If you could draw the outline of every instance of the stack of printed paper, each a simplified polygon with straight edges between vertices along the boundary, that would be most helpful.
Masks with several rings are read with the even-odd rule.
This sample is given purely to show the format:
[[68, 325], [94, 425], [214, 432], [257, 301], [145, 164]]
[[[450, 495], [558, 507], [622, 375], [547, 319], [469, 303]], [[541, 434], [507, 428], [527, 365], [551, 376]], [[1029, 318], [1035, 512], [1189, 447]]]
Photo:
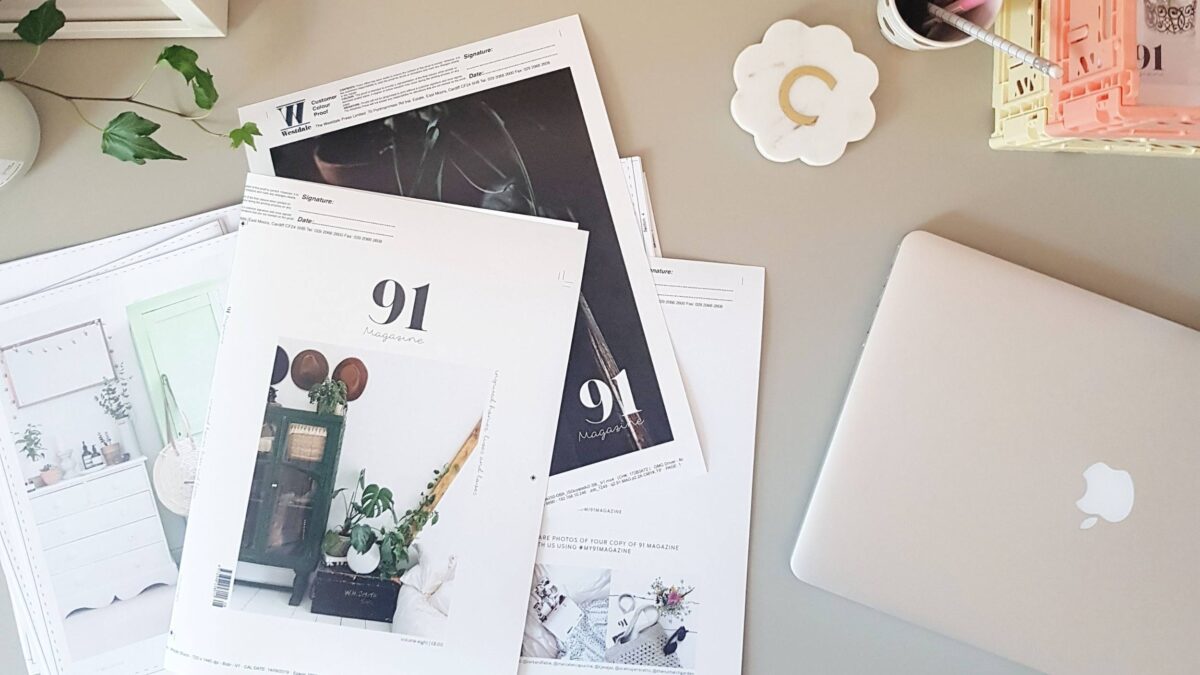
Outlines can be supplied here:
[[740, 669], [764, 279], [761, 268], [662, 259], [641, 159], [619, 160], [578, 17], [571, 17], [249, 106], [241, 116], [261, 129], [242, 206], [0, 266], [0, 366], [4, 373], [0, 451], [6, 498], [0, 508], [2, 560], [32, 672], [45, 673], [343, 673], [372, 668], [404, 673], [736, 672]]

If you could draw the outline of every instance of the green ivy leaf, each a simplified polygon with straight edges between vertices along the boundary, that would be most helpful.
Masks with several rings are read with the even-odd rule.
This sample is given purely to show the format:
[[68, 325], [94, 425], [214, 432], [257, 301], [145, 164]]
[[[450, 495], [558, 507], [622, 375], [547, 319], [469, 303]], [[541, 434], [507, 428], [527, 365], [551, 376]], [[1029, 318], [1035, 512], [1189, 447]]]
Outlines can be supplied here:
[[66, 24], [66, 16], [57, 8], [55, 0], [47, 0], [40, 5], [26, 14], [17, 25], [14, 31], [24, 42], [35, 45], [40, 45], [44, 43]]
[[205, 110], [211, 110], [214, 106], [219, 96], [214, 84], [213, 78], [211, 72], [198, 69], [194, 78], [191, 82], [194, 94], [195, 101], [198, 106]]
[[200, 68], [197, 63], [198, 56], [196, 52], [186, 47], [179, 45], [173, 45], [165, 48], [159, 55], [157, 62], [164, 62], [181, 74], [192, 87], [196, 104], [200, 109], [211, 110], [219, 97], [210, 72]]
[[232, 130], [227, 134], [231, 141], [231, 145], [234, 149], [240, 147], [243, 143], [256, 150], [256, 146], [254, 136], [262, 136], [260, 131], [255, 122], [248, 122], [241, 127]]
[[5, 77], [4, 78], [4, 73], [2, 69], [0, 69], [0, 82], [4, 81]]
[[142, 166], [146, 160], [168, 159], [173, 160], [185, 160], [186, 158], [173, 153], [162, 146], [149, 136], [160, 128], [159, 124], [144, 118], [131, 111], [126, 111], [111, 120], [102, 132], [101, 152]]

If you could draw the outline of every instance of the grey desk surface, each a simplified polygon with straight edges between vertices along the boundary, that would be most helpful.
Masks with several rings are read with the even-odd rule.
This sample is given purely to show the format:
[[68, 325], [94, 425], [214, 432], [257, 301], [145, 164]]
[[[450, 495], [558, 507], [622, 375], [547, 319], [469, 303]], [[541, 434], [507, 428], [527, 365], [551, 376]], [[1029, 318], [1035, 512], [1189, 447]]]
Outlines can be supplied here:
[[[234, 126], [237, 106], [575, 12], [582, 14], [619, 149], [644, 156], [666, 255], [766, 266], [768, 284], [745, 648], [745, 672], [1013, 674], [1027, 671], [995, 657], [803, 585], [789, 573], [788, 557], [848, 380], [896, 245], [907, 231], [925, 228], [1195, 328], [1200, 326], [1200, 161], [989, 151], [991, 53], [979, 44], [939, 53], [909, 53], [889, 45], [880, 35], [870, 0], [758, 0], [752, 3], [598, 0], [547, 3], [231, 0], [231, 34], [225, 39], [191, 40], [221, 89], [217, 123]], [[191, 160], [135, 168], [98, 154], [99, 139], [61, 102], [40, 96], [33, 99], [43, 122], [43, 151], [29, 176], [0, 196], [0, 259], [11, 259], [234, 203], [241, 195], [245, 158], [184, 124], [166, 123], [163, 143]], [[876, 130], [829, 168], [773, 164], [756, 155], [751, 139], [728, 117], [732, 64], [737, 53], [781, 17], [838, 25], [880, 66]], [[73, 91], [100, 95], [132, 91], [164, 43], [155, 39], [49, 43], [29, 77]], [[0, 621], [0, 672], [13, 672], [19, 661], [10, 615]], [[10, 71], [26, 57], [21, 46], [2, 44], [0, 66]], [[119, 108], [98, 103], [86, 109], [99, 120], [115, 114]], [[171, 89], [157, 86], [150, 95], [170, 101]]]

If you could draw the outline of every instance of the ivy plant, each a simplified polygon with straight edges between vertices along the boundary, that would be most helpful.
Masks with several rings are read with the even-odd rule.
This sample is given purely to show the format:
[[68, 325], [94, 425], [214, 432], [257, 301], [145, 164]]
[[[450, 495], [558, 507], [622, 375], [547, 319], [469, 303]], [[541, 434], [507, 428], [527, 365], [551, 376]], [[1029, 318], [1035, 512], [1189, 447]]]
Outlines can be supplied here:
[[316, 413], [326, 415], [335, 413], [338, 406], [347, 404], [347, 388], [345, 383], [339, 380], [327, 379], [311, 388], [308, 393], [310, 403], [316, 403]]
[[417, 505], [399, 517], [393, 509], [393, 527], [381, 527], [373, 534], [368, 545], [362, 548], [352, 542], [353, 547], [362, 552], [377, 542], [380, 547], [380, 564], [376, 574], [383, 578], [396, 578], [411, 566], [408, 551], [422, 530], [427, 526], [432, 526], [438, 524], [439, 516], [436, 507], [438, 500], [455, 476], [447, 471], [447, 467], [433, 471], [433, 477], [418, 498]]
[[[120, 160], [142, 165], [148, 160], [182, 160], [186, 158], [165, 148], [152, 136], [161, 125], [130, 110], [122, 112], [102, 127], [90, 120], [80, 106], [80, 102], [113, 102], [129, 104], [189, 122], [207, 134], [226, 139], [234, 149], [244, 144], [256, 149], [254, 137], [262, 135], [253, 121], [224, 133], [213, 130], [203, 122], [211, 113], [219, 98], [212, 73], [198, 66], [198, 53], [181, 45], [168, 46], [159, 54], [147, 76], [131, 95], [122, 97], [79, 96], [67, 94], [24, 79], [40, 52], [43, 44], [65, 25], [66, 17], [56, 6], [56, 0], [46, 0], [24, 16], [13, 30], [22, 41], [34, 47], [33, 55], [16, 76], [9, 77], [0, 69], [0, 81], [6, 81], [56, 97], [71, 104], [82, 121], [100, 133], [102, 152]], [[138, 98], [161, 65], [178, 74], [191, 89], [197, 112], [185, 112], [147, 102]]]

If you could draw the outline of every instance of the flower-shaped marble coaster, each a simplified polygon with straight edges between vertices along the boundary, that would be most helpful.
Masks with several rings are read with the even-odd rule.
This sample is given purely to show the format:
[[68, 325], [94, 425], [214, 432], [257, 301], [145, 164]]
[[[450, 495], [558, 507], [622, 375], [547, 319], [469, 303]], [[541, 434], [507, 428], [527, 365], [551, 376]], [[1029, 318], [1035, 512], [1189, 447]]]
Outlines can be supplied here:
[[740, 127], [754, 136], [756, 147], [763, 156], [773, 161], [784, 162], [799, 159], [809, 165], [825, 166], [840, 158], [849, 142], [863, 139], [875, 125], [875, 110], [870, 98], [878, 84], [878, 70], [870, 58], [854, 51], [850, 38], [839, 28], [829, 25], [810, 27], [797, 20], [782, 20], [770, 26], [761, 43], [749, 46], [739, 54], [734, 66], [734, 78], [737, 89], [731, 103], [731, 114]]

